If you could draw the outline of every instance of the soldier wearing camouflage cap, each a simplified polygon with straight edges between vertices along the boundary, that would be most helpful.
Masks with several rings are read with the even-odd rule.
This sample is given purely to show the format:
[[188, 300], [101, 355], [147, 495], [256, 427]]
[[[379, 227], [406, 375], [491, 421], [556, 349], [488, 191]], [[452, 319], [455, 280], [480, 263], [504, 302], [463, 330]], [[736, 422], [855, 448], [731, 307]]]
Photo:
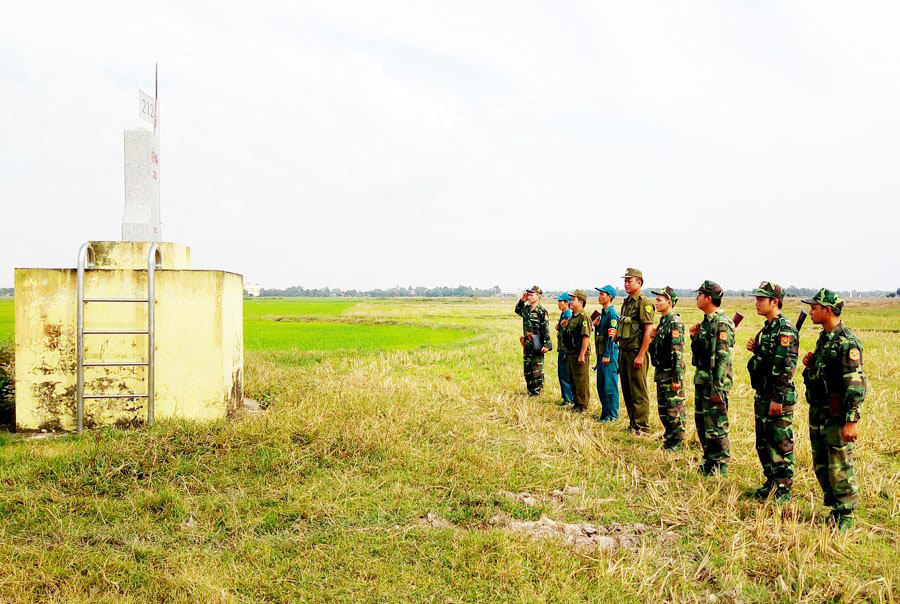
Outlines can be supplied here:
[[571, 307], [573, 315], [567, 322], [563, 336], [563, 341], [566, 348], [566, 358], [572, 377], [574, 388], [574, 410], [578, 412], [584, 412], [588, 411], [590, 399], [590, 343], [593, 326], [584, 309], [587, 299], [586, 295], [581, 289], [576, 289], [571, 295]]
[[655, 318], [654, 307], [649, 298], [642, 294], [643, 278], [641, 270], [628, 268], [624, 277], [624, 289], [628, 295], [622, 304], [616, 338], [620, 351], [620, 374], [622, 393], [629, 419], [629, 429], [635, 433], [645, 435], [649, 433], [649, 394], [647, 386], [647, 375], [649, 364], [645, 359], [651, 340], [650, 335]]
[[701, 323], [693, 325], [690, 330], [691, 338], [692, 363], [696, 368], [694, 379], [695, 391], [695, 420], [698, 437], [703, 448], [704, 461], [699, 470], [705, 477], [717, 473], [721, 476], [727, 476], [727, 465], [730, 455], [728, 408], [728, 394], [733, 382], [732, 359], [735, 327], [734, 323], [720, 307], [724, 291], [717, 283], [707, 280], [698, 288], [696, 301], [698, 309], [705, 313]]
[[783, 290], [778, 284], [764, 280], [754, 292], [757, 314], [765, 318], [765, 323], [755, 337], [749, 340], [746, 347], [753, 354], [747, 365], [752, 386], [756, 393], [754, 402], [756, 445], [757, 454], [763, 469], [765, 483], [748, 495], [763, 501], [774, 492], [774, 502], [781, 504], [790, 501], [794, 467], [794, 439], [792, 427], [796, 395], [793, 378], [797, 363], [799, 346], [798, 332], [794, 325], [781, 311], [784, 294]]
[[543, 370], [544, 354], [553, 348], [552, 341], [549, 330], [549, 314], [540, 303], [542, 292], [541, 288], [536, 285], [524, 291], [515, 308], [515, 312], [522, 317], [523, 325], [523, 335], [519, 338], [523, 349], [523, 363], [524, 373], [528, 394], [532, 396], [538, 396], [542, 391], [544, 379]]
[[657, 401], [659, 417], [665, 430], [663, 448], [670, 451], [681, 451], [686, 422], [685, 399], [683, 380], [685, 372], [684, 350], [685, 332], [684, 324], [681, 317], [673, 310], [679, 298], [672, 288], [668, 286], [658, 291], [651, 291], [656, 297], [655, 307], [660, 316], [659, 325], [651, 331], [652, 340], [649, 350], [651, 362], [655, 368], [654, 379], [657, 390]]
[[806, 397], [810, 407], [810, 439], [815, 473], [824, 493], [824, 504], [832, 507], [832, 520], [842, 533], [853, 526], [853, 512], [858, 505], [859, 489], [852, 458], [852, 454], [857, 436], [857, 423], [860, 416], [859, 409], [866, 396], [866, 377], [863, 371], [863, 347], [859, 339], [840, 319], [844, 303], [840, 297], [828, 289], [821, 289], [814, 297], [803, 302], [811, 305], [809, 316], [813, 323], [823, 326], [814, 351], [805, 355], [803, 376], [806, 387]]

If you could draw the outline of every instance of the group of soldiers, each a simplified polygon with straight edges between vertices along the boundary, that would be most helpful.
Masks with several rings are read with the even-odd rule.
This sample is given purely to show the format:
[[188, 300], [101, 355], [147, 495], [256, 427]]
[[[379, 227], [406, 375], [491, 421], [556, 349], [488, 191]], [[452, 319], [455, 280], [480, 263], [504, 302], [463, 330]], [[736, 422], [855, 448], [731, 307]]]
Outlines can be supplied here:
[[[601, 309], [589, 316], [585, 310], [587, 296], [580, 288], [556, 298], [561, 315], [556, 324], [559, 378], [563, 403], [577, 412], [587, 412], [590, 398], [591, 335], [596, 353], [596, 386], [601, 405], [599, 421], [605, 423], [619, 419], [619, 378], [629, 422], [629, 430], [638, 435], [649, 435], [649, 395], [647, 381], [649, 365], [653, 364], [659, 417], [664, 428], [663, 449], [676, 452], [681, 450], [686, 427], [685, 364], [685, 324], [675, 309], [679, 299], [671, 286], [652, 291], [655, 301], [642, 294], [643, 276], [640, 270], [628, 267], [623, 277], [626, 296], [618, 313], [613, 305], [617, 290], [611, 285], [595, 288]], [[832, 507], [831, 520], [842, 532], [851, 529], [859, 491], [852, 459], [860, 406], [867, 392], [860, 339], [840, 320], [844, 302], [834, 292], [823, 288], [814, 296], [801, 302], [810, 305], [809, 318], [822, 328], [814, 350], [802, 359], [814, 470], [824, 493], [824, 505]], [[790, 501], [794, 469], [793, 416], [797, 393], [792, 379], [798, 362], [799, 332], [805, 313], [796, 325], [782, 314], [784, 291], [778, 284], [764, 280], [754, 292], [757, 314], [766, 319], [761, 329], [745, 346], [753, 354], [747, 366], [754, 395], [756, 449], [766, 481], [746, 495], [762, 502], [770, 498], [780, 505]], [[719, 284], [706, 280], [696, 291], [696, 305], [705, 317], [688, 329], [694, 377], [694, 420], [704, 459], [699, 469], [701, 475], [725, 477], [730, 456], [728, 397], [734, 378], [732, 362], [736, 326], [742, 318], [738, 313], [733, 320], [720, 308], [725, 293]], [[529, 395], [542, 394], [544, 355], [553, 349], [549, 312], [541, 305], [542, 289], [536, 285], [524, 291], [514, 310], [523, 320], [524, 377]]]

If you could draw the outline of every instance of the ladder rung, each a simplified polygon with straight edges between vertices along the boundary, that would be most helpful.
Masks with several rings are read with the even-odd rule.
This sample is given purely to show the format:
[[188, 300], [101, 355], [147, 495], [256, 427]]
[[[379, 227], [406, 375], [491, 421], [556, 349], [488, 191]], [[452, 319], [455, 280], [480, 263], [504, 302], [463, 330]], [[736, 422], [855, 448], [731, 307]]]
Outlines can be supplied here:
[[149, 396], [146, 394], [121, 394], [99, 395], [88, 395], [87, 394], [83, 395], [83, 399], [102, 399], [131, 398], [146, 398]]
[[149, 334], [149, 331], [145, 329], [143, 330], [120, 330], [108, 329], [104, 330], [83, 330], [83, 335], [100, 335], [105, 334], [109, 335], [124, 334]]
[[88, 362], [82, 363], [82, 366], [87, 367], [121, 366], [147, 366], [150, 364], [145, 361], [126, 361], [124, 362]]
[[147, 303], [149, 299], [143, 298], [84, 298], [82, 302], [119, 302], [142, 303]]

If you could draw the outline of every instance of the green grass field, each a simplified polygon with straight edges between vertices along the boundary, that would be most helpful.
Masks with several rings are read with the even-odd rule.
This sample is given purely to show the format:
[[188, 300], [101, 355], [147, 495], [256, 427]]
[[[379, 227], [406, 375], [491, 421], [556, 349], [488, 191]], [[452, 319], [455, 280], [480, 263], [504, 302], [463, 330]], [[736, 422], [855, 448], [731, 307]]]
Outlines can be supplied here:
[[[845, 536], [831, 533], [811, 466], [805, 404], [796, 415], [797, 468], [793, 503], [783, 508], [752, 503], [740, 495], [762, 480], [754, 448], [752, 397], [745, 368], [748, 354], [741, 346], [760, 326], [749, 299], [725, 301], [724, 309], [747, 316], [738, 332], [731, 409], [733, 458], [727, 480], [702, 480], [694, 470], [701, 454], [691, 427], [686, 450], [674, 456], [659, 451], [661, 426], [653, 419], [654, 439], [630, 437], [623, 421], [605, 425], [559, 408], [555, 353], [547, 356], [545, 395], [525, 397], [514, 300], [344, 300], [248, 300], [245, 314], [247, 395], [268, 404], [264, 414], [215, 423], [161, 422], [149, 429], [103, 429], [55, 440], [31, 441], [7, 438], [0, 449], [0, 602], [606, 602], [896, 602], [900, 593], [900, 359], [900, 303], [852, 300], [844, 319], [863, 339], [870, 390], [864, 405], [856, 461], [863, 496], [857, 526]], [[533, 540], [504, 528], [496, 518], [536, 520], [544, 515], [559, 521], [601, 524], [641, 522], [649, 528], [637, 547], [591, 552], [574, 549], [558, 541]], [[802, 332], [801, 355], [813, 346], [817, 330], [809, 322]], [[551, 493], [568, 485], [580, 488], [575, 496], [558, 498]], [[689, 324], [700, 315], [685, 299], [682, 315]], [[525, 491], [535, 496], [532, 505], [508, 495]], [[785, 312], [794, 319], [800, 304], [789, 300]], [[674, 541], [656, 538], [668, 530], [677, 534]], [[422, 522], [430, 512], [443, 522]]]
[[0, 298], [0, 342], [11, 340], [13, 336], [14, 326], [14, 307], [12, 298]]

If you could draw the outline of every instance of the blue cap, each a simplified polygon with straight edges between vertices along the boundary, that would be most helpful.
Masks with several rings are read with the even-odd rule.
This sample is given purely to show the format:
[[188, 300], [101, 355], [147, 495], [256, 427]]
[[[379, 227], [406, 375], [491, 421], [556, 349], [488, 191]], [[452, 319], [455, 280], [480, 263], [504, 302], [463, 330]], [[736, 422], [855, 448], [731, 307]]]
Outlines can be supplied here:
[[616, 289], [611, 285], [606, 285], [601, 288], [593, 288], [599, 292], [603, 292], [607, 293], [613, 300], [616, 296]]
[[569, 293], [565, 292], [561, 294], [561, 295], [557, 297], [557, 301], [562, 301], [569, 302], [571, 301], [571, 297]]

